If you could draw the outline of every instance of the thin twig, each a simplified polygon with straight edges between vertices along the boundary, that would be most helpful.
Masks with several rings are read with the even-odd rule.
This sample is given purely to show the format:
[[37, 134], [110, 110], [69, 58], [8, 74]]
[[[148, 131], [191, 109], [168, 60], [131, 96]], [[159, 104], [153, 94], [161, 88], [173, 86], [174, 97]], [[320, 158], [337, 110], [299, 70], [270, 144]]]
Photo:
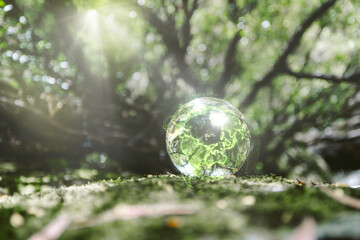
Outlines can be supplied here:
[[144, 204], [138, 205], [131, 205], [119, 204], [113, 208], [98, 215], [83, 222], [77, 222], [75, 228], [81, 228], [99, 225], [107, 222], [111, 222], [119, 220], [128, 220], [146, 217], [157, 217], [171, 215], [186, 215], [193, 214], [198, 210], [198, 206], [194, 205], [174, 204], [152, 204], [148, 205]]
[[307, 218], [302, 221], [302, 222], [293, 232], [287, 240], [316, 240], [317, 238], [316, 228], [317, 226], [315, 221], [311, 218]]
[[28, 240], [54, 240], [58, 239], [67, 228], [68, 228], [72, 221], [72, 219], [69, 215], [65, 214], [62, 214], [53, 220], [47, 225], [39, 232], [31, 236]]
[[329, 197], [344, 205], [354, 208], [359, 209], [360, 211], [360, 199], [357, 199], [355, 198], [344, 194], [342, 190], [341, 191], [340, 193], [337, 193], [336, 190], [332, 190], [324, 187], [319, 189]]

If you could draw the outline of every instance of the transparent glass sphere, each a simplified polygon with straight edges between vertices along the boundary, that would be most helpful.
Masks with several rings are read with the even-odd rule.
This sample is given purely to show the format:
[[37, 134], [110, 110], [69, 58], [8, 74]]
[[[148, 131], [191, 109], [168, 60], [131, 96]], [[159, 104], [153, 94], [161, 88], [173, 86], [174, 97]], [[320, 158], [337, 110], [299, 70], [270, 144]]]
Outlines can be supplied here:
[[185, 175], [190, 176], [224, 176], [232, 174], [238, 171], [245, 161], [248, 155], [250, 148], [250, 134], [243, 114], [229, 103], [221, 99], [210, 97], [201, 97], [193, 100], [179, 107], [177, 111], [172, 117], [167, 127], [166, 138], [167, 151], [173, 163], [178, 170]]

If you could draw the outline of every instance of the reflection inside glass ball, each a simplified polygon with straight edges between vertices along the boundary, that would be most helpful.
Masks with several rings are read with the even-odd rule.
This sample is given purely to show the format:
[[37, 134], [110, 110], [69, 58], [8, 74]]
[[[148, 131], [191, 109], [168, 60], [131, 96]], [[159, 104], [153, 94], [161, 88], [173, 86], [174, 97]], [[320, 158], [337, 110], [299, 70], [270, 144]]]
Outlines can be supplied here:
[[224, 176], [236, 173], [244, 163], [249, 152], [250, 146], [250, 134], [244, 117], [240, 111], [224, 100], [210, 97], [201, 97], [193, 100], [181, 106], [172, 117], [169, 123], [166, 134], [166, 143], [168, 153], [173, 163], [178, 170], [185, 175], [190, 176]]

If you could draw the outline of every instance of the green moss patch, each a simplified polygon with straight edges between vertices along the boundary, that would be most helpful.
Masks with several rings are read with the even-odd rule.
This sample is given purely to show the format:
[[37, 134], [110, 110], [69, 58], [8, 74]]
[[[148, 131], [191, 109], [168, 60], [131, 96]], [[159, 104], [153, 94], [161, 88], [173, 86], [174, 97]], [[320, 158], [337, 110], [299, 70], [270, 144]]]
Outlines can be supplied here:
[[[360, 197], [359, 190], [317, 183], [307, 184], [276, 177], [249, 177], [217, 179], [211, 178], [203, 179], [185, 178], [173, 175], [162, 175], [158, 176], [137, 177], [91, 182], [83, 185], [54, 188], [26, 195], [17, 193], [0, 196], [0, 236], [4, 239], [24, 239], [41, 230], [50, 222], [61, 214], [71, 215], [72, 223], [59, 239], [194, 239], [211, 237], [215, 239], [240, 239], [255, 234], [270, 234], [269, 236], [279, 237], [292, 231], [306, 217], [313, 217], [319, 225], [330, 223], [340, 214], [349, 214], [353, 216], [355, 210], [334, 200], [321, 191], [322, 187], [338, 190], [347, 196]], [[121, 206], [122, 212], [117, 211]], [[95, 220], [96, 224], [89, 224]], [[327, 233], [321, 232], [322, 236]]]

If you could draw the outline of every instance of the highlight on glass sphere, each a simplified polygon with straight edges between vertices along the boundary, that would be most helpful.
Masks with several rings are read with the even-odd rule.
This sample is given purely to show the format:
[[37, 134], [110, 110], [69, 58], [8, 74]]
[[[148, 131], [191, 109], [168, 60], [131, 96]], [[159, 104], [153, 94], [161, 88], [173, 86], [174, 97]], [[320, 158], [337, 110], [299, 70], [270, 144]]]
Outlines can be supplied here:
[[166, 140], [167, 150], [171, 160], [175, 166], [182, 174], [193, 177], [209, 176], [222, 177], [236, 173], [244, 163], [248, 155], [250, 148], [250, 134], [243, 114], [229, 103], [221, 99], [210, 97], [201, 97], [190, 101], [185, 104], [180, 106], [176, 113], [172, 116], [168, 125], [166, 133]]

